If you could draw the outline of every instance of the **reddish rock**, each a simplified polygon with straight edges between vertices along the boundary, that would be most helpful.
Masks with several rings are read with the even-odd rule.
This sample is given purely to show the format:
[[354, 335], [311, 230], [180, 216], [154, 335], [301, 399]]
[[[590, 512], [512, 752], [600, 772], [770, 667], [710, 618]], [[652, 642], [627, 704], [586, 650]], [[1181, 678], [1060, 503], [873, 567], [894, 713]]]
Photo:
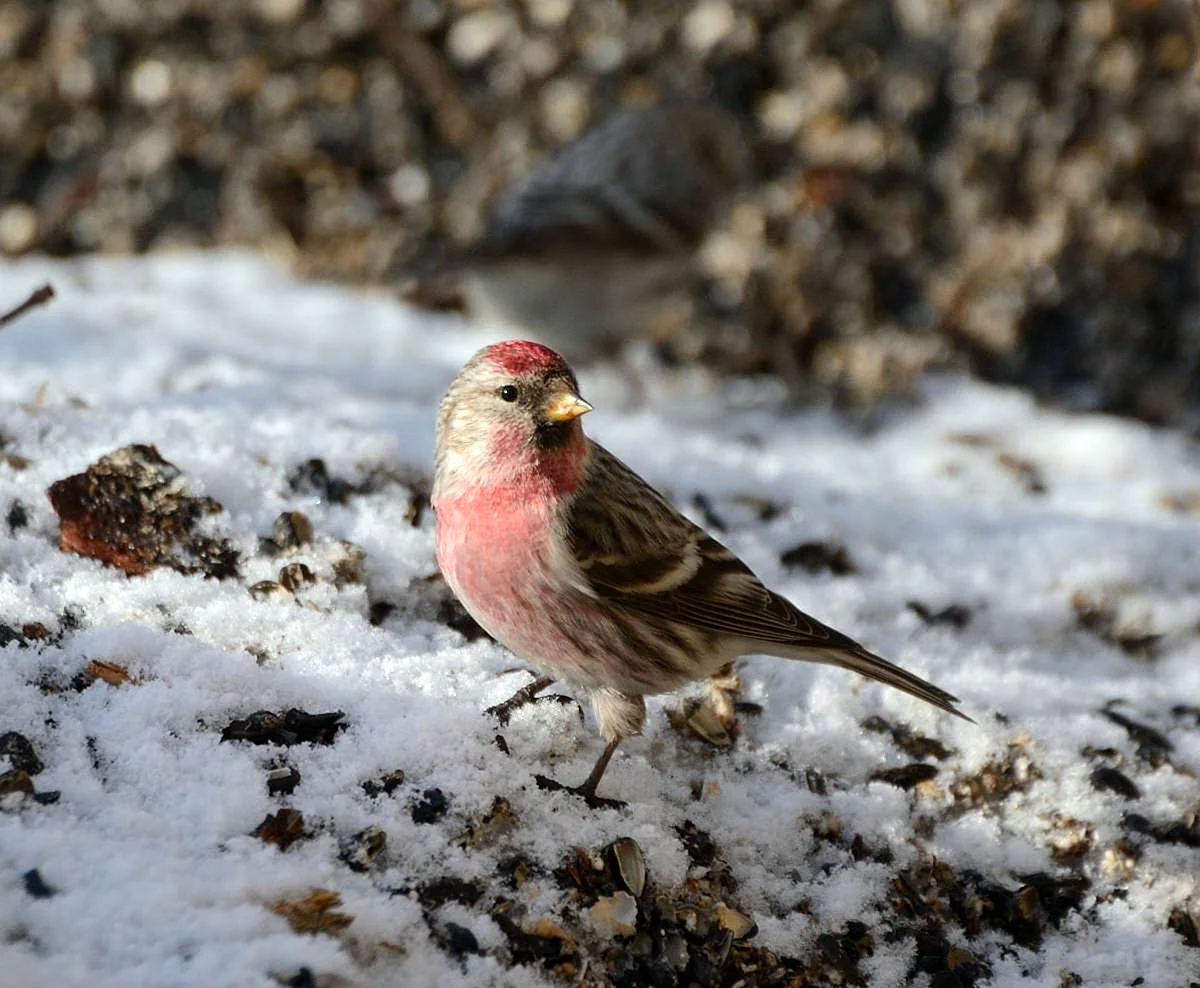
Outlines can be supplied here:
[[133, 445], [116, 450], [90, 465], [85, 472], [59, 480], [46, 491], [60, 520], [60, 549], [95, 558], [134, 577], [162, 565], [187, 573], [200, 573], [217, 578], [237, 575], [238, 552], [225, 541], [194, 532], [201, 518], [224, 510], [214, 499], [187, 495], [182, 473], [150, 445]]

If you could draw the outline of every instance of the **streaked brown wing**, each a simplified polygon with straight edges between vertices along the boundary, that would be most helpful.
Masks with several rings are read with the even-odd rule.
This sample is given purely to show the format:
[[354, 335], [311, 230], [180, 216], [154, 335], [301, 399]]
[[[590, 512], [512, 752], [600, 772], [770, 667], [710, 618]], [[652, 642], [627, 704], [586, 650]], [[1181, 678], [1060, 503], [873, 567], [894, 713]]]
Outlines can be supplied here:
[[801, 647], [858, 649], [857, 643], [802, 613], [785, 599], [767, 589], [738, 557], [680, 514], [635, 473], [595, 443], [590, 471], [572, 506], [570, 540], [577, 562], [594, 593], [626, 609], [745, 639]]
[[616, 458], [593, 443], [593, 460], [572, 508], [570, 542], [582, 574], [594, 594], [629, 613], [663, 619], [699, 631], [762, 643], [763, 651], [844, 667], [903, 691], [970, 722], [970, 718], [955, 707], [956, 697], [861, 647], [856, 641], [804, 614], [785, 599], [767, 589], [735, 555], [681, 515]]

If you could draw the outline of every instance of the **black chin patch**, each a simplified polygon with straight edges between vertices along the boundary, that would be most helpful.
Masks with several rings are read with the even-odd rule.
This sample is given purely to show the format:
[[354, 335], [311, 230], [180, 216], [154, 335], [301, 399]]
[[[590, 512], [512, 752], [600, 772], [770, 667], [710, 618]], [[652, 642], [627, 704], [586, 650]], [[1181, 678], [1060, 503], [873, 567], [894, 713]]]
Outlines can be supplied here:
[[535, 442], [539, 449], [552, 450], [565, 446], [571, 439], [574, 421], [560, 423], [542, 422], [537, 425], [535, 433]]

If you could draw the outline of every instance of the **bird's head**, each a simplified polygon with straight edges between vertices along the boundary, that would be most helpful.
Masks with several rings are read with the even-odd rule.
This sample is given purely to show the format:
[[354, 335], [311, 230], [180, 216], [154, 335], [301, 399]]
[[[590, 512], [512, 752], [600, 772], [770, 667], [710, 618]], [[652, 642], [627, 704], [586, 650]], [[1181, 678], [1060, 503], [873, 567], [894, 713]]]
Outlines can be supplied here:
[[455, 378], [442, 401], [437, 425], [436, 486], [505, 486], [541, 479], [568, 490], [578, 484], [588, 449], [579, 418], [593, 407], [581, 398], [573, 370], [557, 352], [539, 343], [514, 339], [486, 347], [476, 353]]

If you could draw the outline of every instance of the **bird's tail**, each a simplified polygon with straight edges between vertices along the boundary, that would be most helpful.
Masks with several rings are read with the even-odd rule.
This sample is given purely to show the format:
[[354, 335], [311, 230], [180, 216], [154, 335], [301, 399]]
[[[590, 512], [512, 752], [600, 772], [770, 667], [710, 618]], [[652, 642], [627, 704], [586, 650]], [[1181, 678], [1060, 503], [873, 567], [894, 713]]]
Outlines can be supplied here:
[[833, 665], [855, 671], [866, 677], [888, 685], [931, 704], [968, 722], [975, 723], [973, 719], [957, 708], [958, 698], [860, 646], [849, 648], [827, 647], [823, 648], [779, 645], [771, 651], [782, 657]]

